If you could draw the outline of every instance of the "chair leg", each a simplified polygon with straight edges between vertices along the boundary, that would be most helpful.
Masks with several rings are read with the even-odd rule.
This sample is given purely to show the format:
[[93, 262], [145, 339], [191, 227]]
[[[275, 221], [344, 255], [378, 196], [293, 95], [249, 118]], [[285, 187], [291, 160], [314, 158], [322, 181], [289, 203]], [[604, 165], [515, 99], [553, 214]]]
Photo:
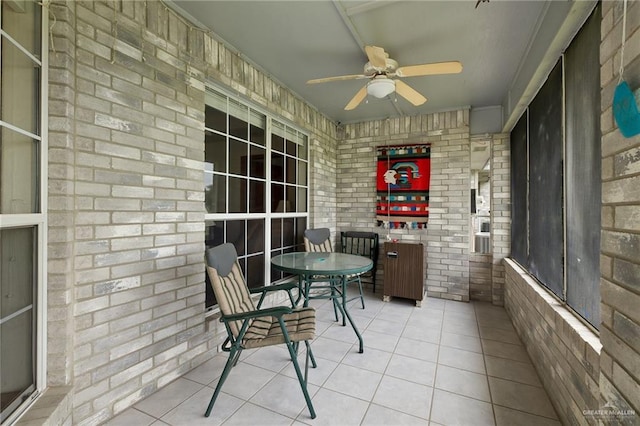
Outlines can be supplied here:
[[333, 304], [333, 305], [335, 320], [337, 322], [339, 321], [338, 312], [338, 308], [337, 301], [336, 292], [333, 281], [330, 282], [331, 290], [331, 300]]
[[304, 382], [307, 383], [308, 383], [308, 367], [310, 356], [308, 343], [306, 340], [305, 343], [307, 343], [307, 349], [305, 353], [305, 363], [304, 378]]
[[218, 382], [208, 406], [205, 413], [205, 417], [209, 417], [217, 397], [221, 390], [222, 386], [226, 380], [232, 368], [236, 364], [239, 357], [239, 352], [235, 347], [231, 347], [229, 357], [226, 363], [222, 374]]
[[342, 326], [346, 326], [346, 315], [345, 311], [346, 307], [346, 297], [341, 291], [341, 295], [340, 297], [341, 301], [338, 301], [336, 297], [336, 305], [342, 316]]
[[293, 346], [293, 343], [291, 342], [282, 317], [278, 317], [286, 345], [289, 351], [295, 371], [301, 387], [304, 397], [312, 419], [316, 419], [316, 414], [313, 406], [307, 389], [307, 385], [306, 378], [302, 374]]
[[312, 368], [316, 368], [317, 366], [317, 364], [315, 358], [311, 349], [310, 343], [307, 341], [305, 341], [306, 349], [307, 347], [307, 352], [309, 356], [312, 363]]
[[291, 303], [292, 308], [295, 308], [296, 306], [296, 301], [295, 301], [290, 288], [289, 290], [288, 288], [287, 292]]
[[234, 368], [236, 366], [242, 352], [242, 348], [238, 348], [236, 353], [235, 355], [235, 359], [233, 363]]

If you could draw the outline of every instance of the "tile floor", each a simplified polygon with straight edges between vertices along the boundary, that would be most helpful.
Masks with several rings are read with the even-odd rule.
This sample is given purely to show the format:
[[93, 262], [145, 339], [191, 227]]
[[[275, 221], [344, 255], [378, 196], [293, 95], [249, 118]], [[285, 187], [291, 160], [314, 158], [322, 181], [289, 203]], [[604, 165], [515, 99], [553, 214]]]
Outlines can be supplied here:
[[108, 425], [408, 425], [560, 425], [553, 407], [504, 309], [485, 303], [461, 303], [428, 298], [417, 309], [411, 301], [400, 299], [382, 303], [379, 289], [377, 294], [368, 293], [364, 310], [353, 300], [350, 311], [364, 337], [365, 353], [358, 353], [355, 334], [348, 324], [345, 328], [333, 321], [333, 312], [329, 303], [317, 300], [317, 336], [311, 345], [319, 367], [309, 370], [309, 390], [317, 415], [316, 419], [311, 420], [285, 346], [246, 351], [228, 378], [209, 418], [202, 416], [228, 356], [222, 353], [114, 418]]

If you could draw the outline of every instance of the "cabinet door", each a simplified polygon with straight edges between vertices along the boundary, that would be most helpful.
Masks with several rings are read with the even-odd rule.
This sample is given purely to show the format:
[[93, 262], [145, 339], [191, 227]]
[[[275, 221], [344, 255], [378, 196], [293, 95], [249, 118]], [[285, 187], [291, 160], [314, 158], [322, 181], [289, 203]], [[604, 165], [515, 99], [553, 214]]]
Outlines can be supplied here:
[[423, 300], [423, 295], [424, 270], [423, 265], [423, 244], [395, 243], [385, 243], [385, 260], [384, 271], [385, 285], [384, 295], [407, 298], [417, 300]]

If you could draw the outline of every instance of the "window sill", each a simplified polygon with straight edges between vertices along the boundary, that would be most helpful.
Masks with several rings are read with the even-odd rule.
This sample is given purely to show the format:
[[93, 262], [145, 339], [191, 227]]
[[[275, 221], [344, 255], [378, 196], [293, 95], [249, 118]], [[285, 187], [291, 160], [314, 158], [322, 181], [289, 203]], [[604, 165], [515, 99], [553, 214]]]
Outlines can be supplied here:
[[505, 263], [516, 273], [520, 276], [522, 280], [533, 293], [533, 297], [531, 301], [538, 308], [542, 305], [549, 307], [545, 310], [537, 309], [546, 316], [547, 314], [547, 309], [550, 309], [556, 319], [560, 320], [574, 332], [580, 340], [584, 342], [591, 350], [595, 355], [599, 356], [602, 348], [602, 344], [597, 333], [575, 316], [564, 304], [551, 294], [522, 268], [516, 262], [509, 258], [505, 258]]
[[72, 413], [72, 387], [68, 386], [48, 387], [25, 412], [15, 424], [22, 426], [41, 425], [45, 426], [66, 424]]

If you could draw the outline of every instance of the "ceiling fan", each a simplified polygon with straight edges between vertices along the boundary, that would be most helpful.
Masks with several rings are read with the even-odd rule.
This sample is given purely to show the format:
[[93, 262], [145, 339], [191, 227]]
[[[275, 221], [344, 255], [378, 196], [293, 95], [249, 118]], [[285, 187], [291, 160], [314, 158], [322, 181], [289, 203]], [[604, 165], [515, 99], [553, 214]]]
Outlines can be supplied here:
[[375, 46], [365, 46], [365, 51], [369, 60], [365, 65], [363, 74], [346, 75], [308, 80], [306, 84], [312, 84], [355, 79], [369, 79], [368, 83], [360, 89], [345, 107], [344, 110], [353, 110], [365, 99], [368, 94], [378, 98], [383, 98], [390, 94], [395, 92], [406, 99], [415, 106], [421, 105], [427, 101], [425, 97], [402, 81], [393, 77], [409, 77], [460, 73], [463, 65], [457, 61], [432, 63], [399, 67], [397, 62], [390, 58], [383, 48]]

